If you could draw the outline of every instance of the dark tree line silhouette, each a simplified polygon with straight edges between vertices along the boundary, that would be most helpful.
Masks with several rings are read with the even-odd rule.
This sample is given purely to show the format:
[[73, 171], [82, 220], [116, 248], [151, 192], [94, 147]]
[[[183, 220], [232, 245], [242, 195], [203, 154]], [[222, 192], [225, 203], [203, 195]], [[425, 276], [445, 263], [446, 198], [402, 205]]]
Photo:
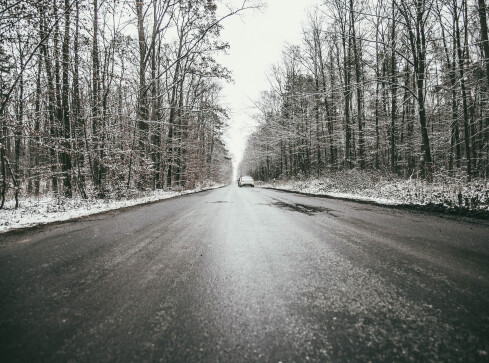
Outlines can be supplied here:
[[298, 177], [318, 177], [339, 169], [377, 170], [407, 177], [413, 176], [432, 181], [439, 175], [469, 181], [475, 178], [487, 179], [489, 170], [489, 49], [487, 23], [487, 7], [484, 0], [387, 0], [370, 1], [350, 0], [327, 0], [310, 12], [308, 24], [303, 28], [303, 44], [286, 46], [281, 62], [272, 71], [270, 88], [259, 101], [259, 127], [250, 138], [240, 171], [262, 180]]
[[228, 181], [232, 166], [222, 136], [228, 117], [226, 111], [219, 104], [220, 80], [230, 80], [230, 72], [215, 61], [215, 55], [229, 47], [219, 36], [222, 20], [249, 8], [248, 1], [241, 2], [239, 7], [218, 12], [216, 4], [210, 0], [150, 0], [146, 1], [94, 0], [32, 0], [10, 1], [2, 0], [0, 10], [0, 116], [1, 208], [8, 196], [54, 194], [69, 197], [74, 195], [104, 197], [124, 195], [128, 190], [192, 188], [206, 181]]

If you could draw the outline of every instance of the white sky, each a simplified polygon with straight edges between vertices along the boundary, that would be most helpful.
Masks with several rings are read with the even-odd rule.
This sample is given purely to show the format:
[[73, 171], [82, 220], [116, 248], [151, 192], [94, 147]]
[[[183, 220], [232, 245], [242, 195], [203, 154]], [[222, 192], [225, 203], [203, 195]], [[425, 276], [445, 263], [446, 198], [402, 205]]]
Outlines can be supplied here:
[[[244, 16], [234, 16], [225, 20], [223, 24], [224, 28], [221, 34], [222, 39], [229, 42], [230, 48], [227, 55], [218, 56], [218, 61], [233, 72], [234, 84], [226, 84], [222, 92], [223, 98], [222, 106], [230, 108], [230, 128], [227, 134], [226, 142], [234, 160], [235, 166], [241, 159], [246, 144], [246, 140], [256, 123], [251, 116], [257, 112], [253, 107], [253, 102], [258, 100], [261, 92], [269, 89], [267, 76], [273, 65], [280, 62], [283, 48], [287, 44], [299, 44], [302, 38], [302, 25], [306, 20], [307, 11], [320, 0], [262, 0], [267, 6], [262, 10], [248, 10]], [[242, 4], [241, 0], [237, 0], [233, 3]]]

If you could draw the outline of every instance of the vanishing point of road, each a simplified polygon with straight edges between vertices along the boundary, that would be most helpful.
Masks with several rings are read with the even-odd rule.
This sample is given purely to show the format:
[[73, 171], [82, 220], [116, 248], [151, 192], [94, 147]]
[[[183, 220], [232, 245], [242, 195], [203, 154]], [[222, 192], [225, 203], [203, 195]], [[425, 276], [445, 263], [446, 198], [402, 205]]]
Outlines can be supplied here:
[[489, 221], [450, 217], [256, 188], [240, 188], [232, 186], [69, 222], [0, 236], [0, 362], [71, 361], [75, 362], [204, 361], [208, 362], [263, 361], [489, 361]]

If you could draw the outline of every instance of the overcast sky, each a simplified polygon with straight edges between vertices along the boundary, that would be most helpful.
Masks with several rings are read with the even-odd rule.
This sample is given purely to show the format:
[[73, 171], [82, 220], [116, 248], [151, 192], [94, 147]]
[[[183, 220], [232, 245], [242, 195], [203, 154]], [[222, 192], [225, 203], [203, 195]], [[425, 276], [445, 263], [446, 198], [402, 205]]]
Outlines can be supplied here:
[[[246, 138], [253, 129], [255, 122], [251, 117], [257, 111], [253, 109], [253, 101], [258, 100], [260, 93], [268, 88], [267, 74], [273, 65], [280, 62], [282, 51], [286, 44], [298, 44], [302, 37], [302, 25], [305, 21], [307, 12], [319, 0], [263, 0], [267, 7], [256, 11], [251, 10], [242, 16], [236, 16], [226, 19], [223, 24], [222, 39], [230, 42], [230, 49], [227, 55], [218, 57], [219, 61], [233, 72], [234, 84], [224, 85], [222, 105], [231, 109], [230, 121], [231, 125], [227, 137], [227, 143], [235, 162], [239, 162], [245, 147]], [[237, 0], [237, 4], [243, 2]]]

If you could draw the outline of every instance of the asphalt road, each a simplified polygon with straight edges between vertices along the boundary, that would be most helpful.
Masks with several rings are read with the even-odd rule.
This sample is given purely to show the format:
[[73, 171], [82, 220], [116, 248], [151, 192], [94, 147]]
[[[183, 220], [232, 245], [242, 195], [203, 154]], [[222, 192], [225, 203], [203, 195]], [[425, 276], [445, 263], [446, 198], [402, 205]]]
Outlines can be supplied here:
[[89, 362], [112, 361], [130, 362], [143, 361], [389, 361], [489, 361], [489, 221], [453, 218], [261, 189], [230, 187], [219, 189], [89, 218], [79, 221], [44, 227], [13, 235], [0, 235], [0, 362], [72, 361]]

